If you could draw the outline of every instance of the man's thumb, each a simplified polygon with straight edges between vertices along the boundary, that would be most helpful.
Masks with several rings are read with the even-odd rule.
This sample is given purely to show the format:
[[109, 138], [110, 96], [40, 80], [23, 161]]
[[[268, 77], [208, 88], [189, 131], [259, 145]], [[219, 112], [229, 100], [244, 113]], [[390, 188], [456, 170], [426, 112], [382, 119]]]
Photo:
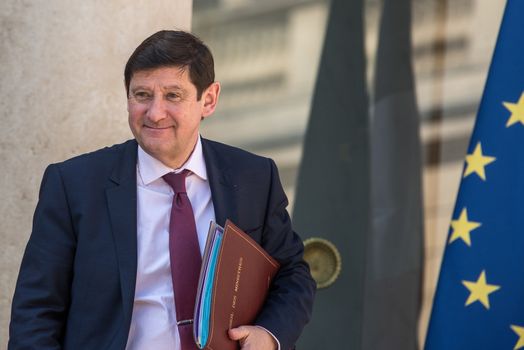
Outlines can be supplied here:
[[239, 327], [231, 329], [228, 331], [230, 339], [233, 340], [237, 341], [247, 337], [249, 334], [249, 332], [247, 328], [242, 326]]

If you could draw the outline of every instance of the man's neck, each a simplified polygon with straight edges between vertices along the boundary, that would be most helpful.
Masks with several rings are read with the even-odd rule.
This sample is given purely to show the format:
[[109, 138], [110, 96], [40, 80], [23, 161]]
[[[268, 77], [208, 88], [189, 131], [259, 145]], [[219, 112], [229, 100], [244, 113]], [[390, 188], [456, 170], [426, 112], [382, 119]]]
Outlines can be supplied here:
[[189, 146], [188, 149], [183, 152], [178, 152], [180, 153], [172, 158], [159, 159], [154, 155], [149, 154], [158, 160], [168, 167], [172, 169], [178, 169], [180, 168], [189, 160], [193, 153], [195, 149], [200, 136], [198, 134], [197, 137], [190, 148]]

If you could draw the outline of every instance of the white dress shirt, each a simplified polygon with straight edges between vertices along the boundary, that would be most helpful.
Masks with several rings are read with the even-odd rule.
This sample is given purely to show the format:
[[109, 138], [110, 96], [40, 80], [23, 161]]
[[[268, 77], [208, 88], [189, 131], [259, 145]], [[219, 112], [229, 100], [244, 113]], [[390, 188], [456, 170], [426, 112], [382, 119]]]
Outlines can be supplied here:
[[204, 249], [210, 222], [215, 219], [214, 211], [200, 137], [188, 161], [180, 169], [171, 169], [145, 152], [139, 145], [138, 150], [137, 173], [137, 272], [135, 296], [129, 336], [126, 349], [131, 350], [153, 349], [158, 350], [180, 350], [180, 341], [178, 332], [170, 266], [169, 245], [169, 224], [173, 193], [172, 188], [162, 179], [163, 175], [173, 171], [177, 173], [187, 168], [191, 172], [186, 178], [186, 189], [194, 213], [201, 255]]

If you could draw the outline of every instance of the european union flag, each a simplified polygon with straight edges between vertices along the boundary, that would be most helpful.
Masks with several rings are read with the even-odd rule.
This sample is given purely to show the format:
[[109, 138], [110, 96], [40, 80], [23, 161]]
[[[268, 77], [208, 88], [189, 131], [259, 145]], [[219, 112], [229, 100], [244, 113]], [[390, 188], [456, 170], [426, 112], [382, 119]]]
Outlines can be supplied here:
[[427, 337], [425, 349], [453, 350], [458, 349], [524, 349], [524, 18], [524, 0], [508, 0], [467, 156], [445, 251]]

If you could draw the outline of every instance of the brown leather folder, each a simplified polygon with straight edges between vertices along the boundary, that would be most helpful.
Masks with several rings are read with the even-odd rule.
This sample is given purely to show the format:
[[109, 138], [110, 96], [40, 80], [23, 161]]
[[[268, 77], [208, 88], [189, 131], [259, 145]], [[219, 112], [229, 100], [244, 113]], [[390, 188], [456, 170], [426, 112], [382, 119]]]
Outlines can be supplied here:
[[[252, 325], [262, 308], [268, 293], [271, 283], [279, 268], [279, 263], [274, 259], [249, 236], [227, 219], [224, 229], [222, 240], [218, 254], [215, 273], [214, 275], [208, 339], [203, 348], [211, 350], [234, 350], [239, 349], [238, 343], [229, 339], [228, 330], [242, 325]], [[197, 305], [200, 299], [201, 287], [200, 288], [197, 297]], [[201, 278], [207, 267], [202, 265]], [[204, 264], [206, 260], [204, 255]]]

